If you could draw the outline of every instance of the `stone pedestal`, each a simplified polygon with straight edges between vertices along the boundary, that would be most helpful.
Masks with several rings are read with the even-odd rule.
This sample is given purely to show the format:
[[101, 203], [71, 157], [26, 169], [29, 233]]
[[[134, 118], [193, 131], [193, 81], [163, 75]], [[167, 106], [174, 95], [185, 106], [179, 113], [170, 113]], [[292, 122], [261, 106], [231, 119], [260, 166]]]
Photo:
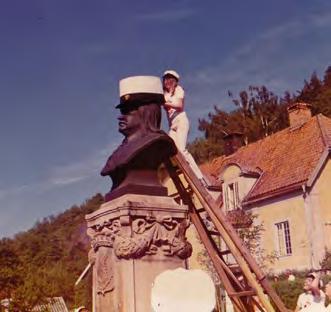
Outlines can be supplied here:
[[151, 294], [152, 284], [156, 276], [166, 270], [185, 267], [185, 259], [191, 255], [192, 249], [184, 234], [189, 224], [187, 217], [188, 207], [179, 205], [170, 197], [126, 194], [102, 205], [99, 210], [86, 216], [88, 228], [88, 233], [92, 241], [92, 247], [89, 256], [90, 261], [93, 265], [93, 284], [94, 308], [95, 312], [115, 311], [124, 312], [151, 312]]

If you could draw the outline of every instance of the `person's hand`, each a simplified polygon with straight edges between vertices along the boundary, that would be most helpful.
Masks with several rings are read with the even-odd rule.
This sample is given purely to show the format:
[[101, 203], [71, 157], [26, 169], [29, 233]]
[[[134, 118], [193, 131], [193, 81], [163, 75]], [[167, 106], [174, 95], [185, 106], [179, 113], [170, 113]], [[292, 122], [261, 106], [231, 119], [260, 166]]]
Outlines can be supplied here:
[[314, 296], [320, 296], [320, 292], [319, 288], [320, 284], [320, 274], [317, 272], [312, 272], [311, 275], [313, 275], [315, 277], [311, 284], [311, 290]]

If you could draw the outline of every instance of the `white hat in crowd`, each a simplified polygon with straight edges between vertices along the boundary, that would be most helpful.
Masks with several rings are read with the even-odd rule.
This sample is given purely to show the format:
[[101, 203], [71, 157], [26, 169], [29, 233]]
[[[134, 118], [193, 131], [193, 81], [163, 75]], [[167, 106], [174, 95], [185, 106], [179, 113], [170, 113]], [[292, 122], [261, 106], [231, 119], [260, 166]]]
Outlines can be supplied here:
[[180, 77], [178, 73], [174, 70], [166, 70], [163, 75], [163, 77], [168, 76], [172, 76], [178, 80], [179, 80]]
[[138, 106], [143, 105], [150, 103], [164, 103], [164, 97], [162, 83], [159, 77], [153, 76], [132, 76], [120, 80], [119, 85], [120, 104], [115, 107], [119, 108], [132, 105], [133, 103]]

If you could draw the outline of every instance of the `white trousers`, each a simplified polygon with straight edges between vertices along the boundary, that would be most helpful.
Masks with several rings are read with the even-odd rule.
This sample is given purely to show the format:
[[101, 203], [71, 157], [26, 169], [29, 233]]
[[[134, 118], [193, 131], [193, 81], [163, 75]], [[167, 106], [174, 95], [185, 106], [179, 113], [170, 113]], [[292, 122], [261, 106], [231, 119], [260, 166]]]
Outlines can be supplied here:
[[182, 112], [176, 116], [170, 123], [170, 129], [168, 134], [174, 141], [178, 150], [182, 153], [198, 179], [203, 179], [203, 175], [192, 156], [186, 148], [186, 146], [189, 130], [189, 121], [185, 112]]

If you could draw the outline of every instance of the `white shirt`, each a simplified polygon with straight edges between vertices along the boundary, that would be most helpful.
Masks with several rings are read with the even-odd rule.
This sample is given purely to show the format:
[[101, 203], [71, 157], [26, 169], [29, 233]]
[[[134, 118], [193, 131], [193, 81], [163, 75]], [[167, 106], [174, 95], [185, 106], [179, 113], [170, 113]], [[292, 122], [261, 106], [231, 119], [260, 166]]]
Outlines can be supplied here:
[[166, 104], [167, 103], [172, 107], [166, 107], [168, 118], [171, 118], [174, 113], [177, 112], [182, 112], [184, 109], [184, 100], [185, 94], [183, 89], [181, 86], [177, 85], [173, 94], [169, 92], [165, 92], [164, 95]]
[[317, 311], [325, 311], [325, 296], [324, 292], [320, 290], [320, 296], [314, 296], [310, 293], [304, 293], [300, 294], [298, 298], [297, 305], [300, 309], [300, 311], [307, 311], [305, 312], [312, 311], [310, 312]]

